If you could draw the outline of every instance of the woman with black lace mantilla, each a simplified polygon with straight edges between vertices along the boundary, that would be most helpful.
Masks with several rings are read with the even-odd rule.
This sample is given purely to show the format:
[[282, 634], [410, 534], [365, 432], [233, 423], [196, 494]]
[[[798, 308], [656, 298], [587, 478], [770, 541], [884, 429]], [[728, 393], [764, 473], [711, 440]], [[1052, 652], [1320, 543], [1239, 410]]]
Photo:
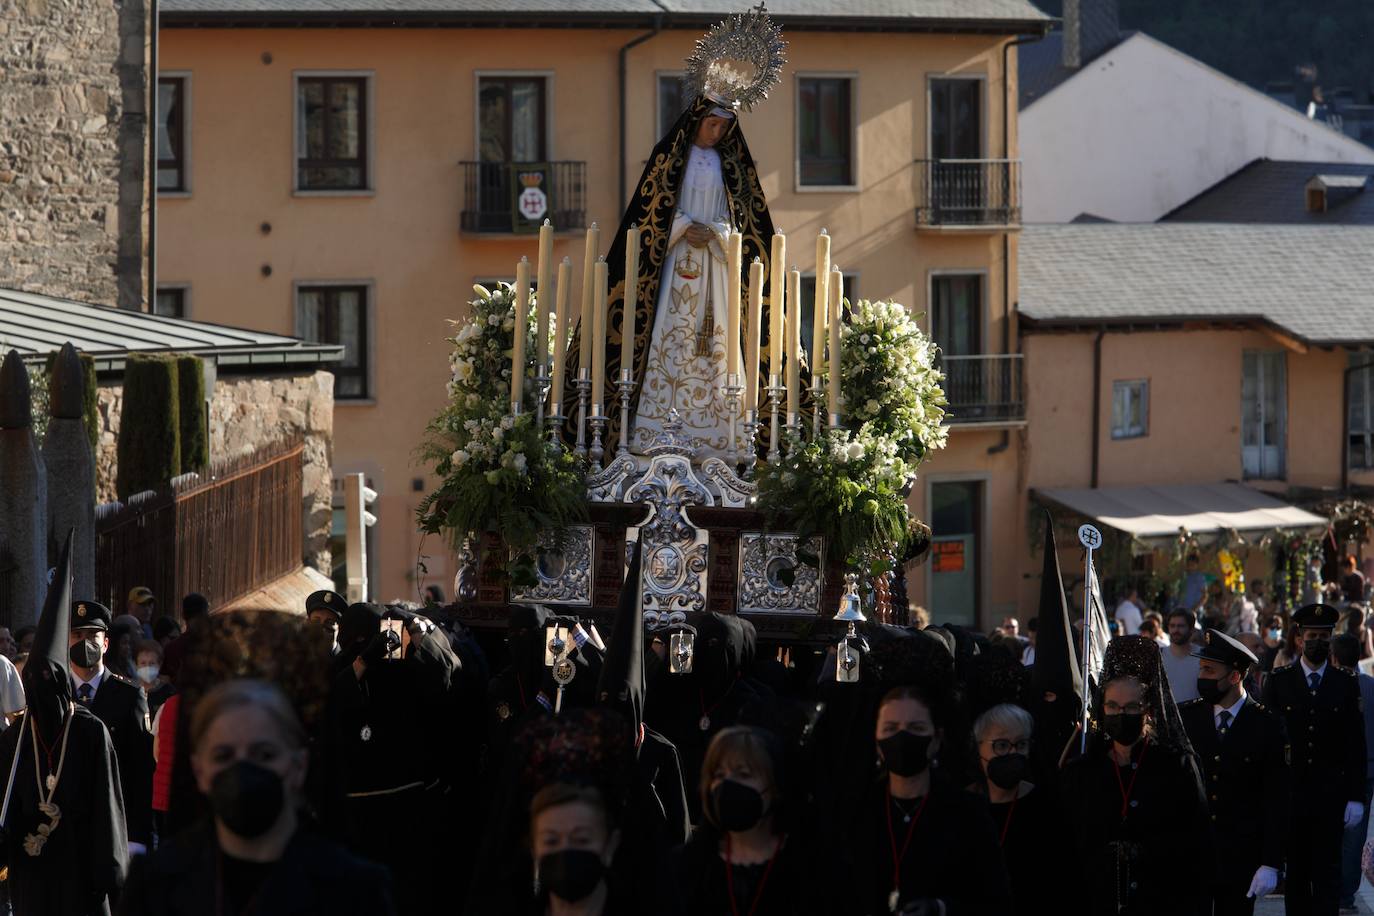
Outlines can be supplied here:
[[[1095, 727], [1088, 737], [1086, 752], [1064, 764], [1061, 782], [1063, 802], [1076, 846], [1074, 858], [1083, 886], [1073, 891], [1084, 903], [1077, 911], [1087, 914], [1191, 914], [1211, 911], [1207, 887], [1212, 861], [1209, 820], [1199, 771], [1170, 690], [1157, 645], [1147, 638], [1129, 635], [1109, 642], [1094, 704]], [[1079, 751], [1077, 737], [1070, 753]]]

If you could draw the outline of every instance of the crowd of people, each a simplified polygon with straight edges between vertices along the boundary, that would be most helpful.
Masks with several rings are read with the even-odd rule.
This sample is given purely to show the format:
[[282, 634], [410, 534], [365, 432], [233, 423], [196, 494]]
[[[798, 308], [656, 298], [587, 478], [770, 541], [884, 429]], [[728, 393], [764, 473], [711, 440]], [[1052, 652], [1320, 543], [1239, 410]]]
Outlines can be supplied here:
[[1237, 914], [1278, 890], [1290, 914], [1336, 914], [1358, 888], [1374, 765], [1365, 718], [1374, 681], [1358, 669], [1371, 654], [1350, 610], [1320, 601], [1233, 634], [1223, 618], [1178, 605], [1158, 621], [1129, 593], [1135, 632], [1114, 636], [1088, 689], [1075, 682], [1078, 633], [1064, 606], [1044, 603], [1025, 635], [1012, 617], [988, 635], [955, 626], [862, 626], [858, 681], [838, 676], [836, 647], [761, 646], [751, 623], [730, 614], [694, 613], [664, 629], [647, 629], [629, 587], [607, 629], [542, 606], [514, 606], [496, 638], [467, 630], [448, 607], [351, 603], [330, 590], [311, 595], [302, 612], [211, 612], [203, 598], [186, 596], [176, 628], [144, 588], [130, 595], [126, 616], [68, 592], [57, 576], [36, 629], [0, 635], [0, 670], [19, 674], [0, 688], [11, 724], [0, 737], [0, 773], [8, 776], [0, 839], [12, 909], [19, 914], [486, 914], [948, 914]]

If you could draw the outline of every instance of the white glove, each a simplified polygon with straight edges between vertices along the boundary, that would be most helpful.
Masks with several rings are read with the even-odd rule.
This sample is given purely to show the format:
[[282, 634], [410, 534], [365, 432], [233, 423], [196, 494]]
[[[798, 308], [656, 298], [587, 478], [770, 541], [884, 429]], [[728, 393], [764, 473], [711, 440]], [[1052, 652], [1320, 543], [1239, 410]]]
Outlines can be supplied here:
[[137, 855], [146, 855], [147, 850], [145, 845], [134, 841], [127, 841], [128, 852], [131, 857]]
[[1267, 866], [1259, 866], [1253, 878], [1246, 896], [1258, 899], [1264, 897], [1273, 892], [1277, 885], [1279, 875], [1275, 869]]
[[1346, 804], [1344, 815], [1344, 827], [1348, 829], [1357, 825], [1364, 815], [1364, 806], [1362, 802], [1351, 801]]

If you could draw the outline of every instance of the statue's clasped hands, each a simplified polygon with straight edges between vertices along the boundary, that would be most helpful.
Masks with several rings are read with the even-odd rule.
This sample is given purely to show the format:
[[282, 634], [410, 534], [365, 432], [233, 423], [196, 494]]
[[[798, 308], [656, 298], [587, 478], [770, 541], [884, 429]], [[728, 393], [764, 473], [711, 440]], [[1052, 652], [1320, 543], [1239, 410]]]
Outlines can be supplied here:
[[706, 247], [714, 236], [712, 228], [703, 223], [693, 222], [685, 231], [684, 235], [690, 245], [695, 248], [701, 248]]

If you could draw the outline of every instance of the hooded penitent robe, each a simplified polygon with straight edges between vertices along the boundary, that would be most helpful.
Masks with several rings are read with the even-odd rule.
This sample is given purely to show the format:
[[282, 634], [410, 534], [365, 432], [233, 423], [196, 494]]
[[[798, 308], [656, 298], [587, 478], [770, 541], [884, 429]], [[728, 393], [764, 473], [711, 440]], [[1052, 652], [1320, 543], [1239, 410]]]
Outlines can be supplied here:
[[[723, 435], [720, 424], [728, 419], [719, 392], [708, 391], [723, 381], [726, 347], [731, 344], [745, 352], [742, 339], [727, 342], [724, 303], [725, 276], [725, 234], [732, 228], [742, 233], [741, 280], [747, 284], [748, 266], [757, 257], [763, 265], [765, 304], [772, 293], [768, 288], [773, 225], [755, 165], [736, 117], [707, 156], [694, 145], [698, 125], [718, 104], [699, 95], [653, 149], [606, 256], [608, 283], [605, 365], [608, 444], [618, 442], [620, 420], [614, 383], [620, 378], [624, 292], [625, 236], [630, 226], [640, 226], [639, 272], [634, 323], [632, 419], [643, 414], [646, 434], [660, 427], [669, 407], [676, 406], [682, 414], [685, 430], [709, 450], [717, 450]], [[576, 406], [581, 326], [575, 326], [568, 352], [564, 404]], [[685, 229], [694, 221], [711, 226], [714, 236], [706, 249], [690, 249], [684, 238]], [[702, 358], [695, 357], [696, 334], [702, 330], [708, 298], [713, 310], [709, 354]], [[767, 386], [768, 364], [768, 320], [761, 325], [760, 388]], [[576, 438], [577, 409], [569, 409], [565, 437]], [[663, 354], [680, 353], [682, 364], [662, 365]], [[719, 183], [707, 173], [718, 161]], [[766, 394], [760, 393], [759, 407], [766, 405]], [[740, 323], [741, 339], [746, 330], [743, 317]]]
[[[72, 537], [70, 533], [48, 593], [23, 678], [28, 705], [26, 714], [0, 736], [0, 774], [13, 779], [0, 849], [9, 870], [10, 899], [15, 913], [42, 916], [102, 916], [109, 913], [108, 896], [121, 886], [128, 864], [126, 824], [118, 769], [111, 740], [104, 724], [90, 712], [72, 702], [68, 655]], [[39, 808], [41, 787], [50, 774], [58, 777], [51, 801], [60, 812], [55, 822]], [[40, 824], [52, 827], [37, 856], [26, 850], [26, 839], [37, 835]], [[65, 727], [66, 751], [62, 751]]]

